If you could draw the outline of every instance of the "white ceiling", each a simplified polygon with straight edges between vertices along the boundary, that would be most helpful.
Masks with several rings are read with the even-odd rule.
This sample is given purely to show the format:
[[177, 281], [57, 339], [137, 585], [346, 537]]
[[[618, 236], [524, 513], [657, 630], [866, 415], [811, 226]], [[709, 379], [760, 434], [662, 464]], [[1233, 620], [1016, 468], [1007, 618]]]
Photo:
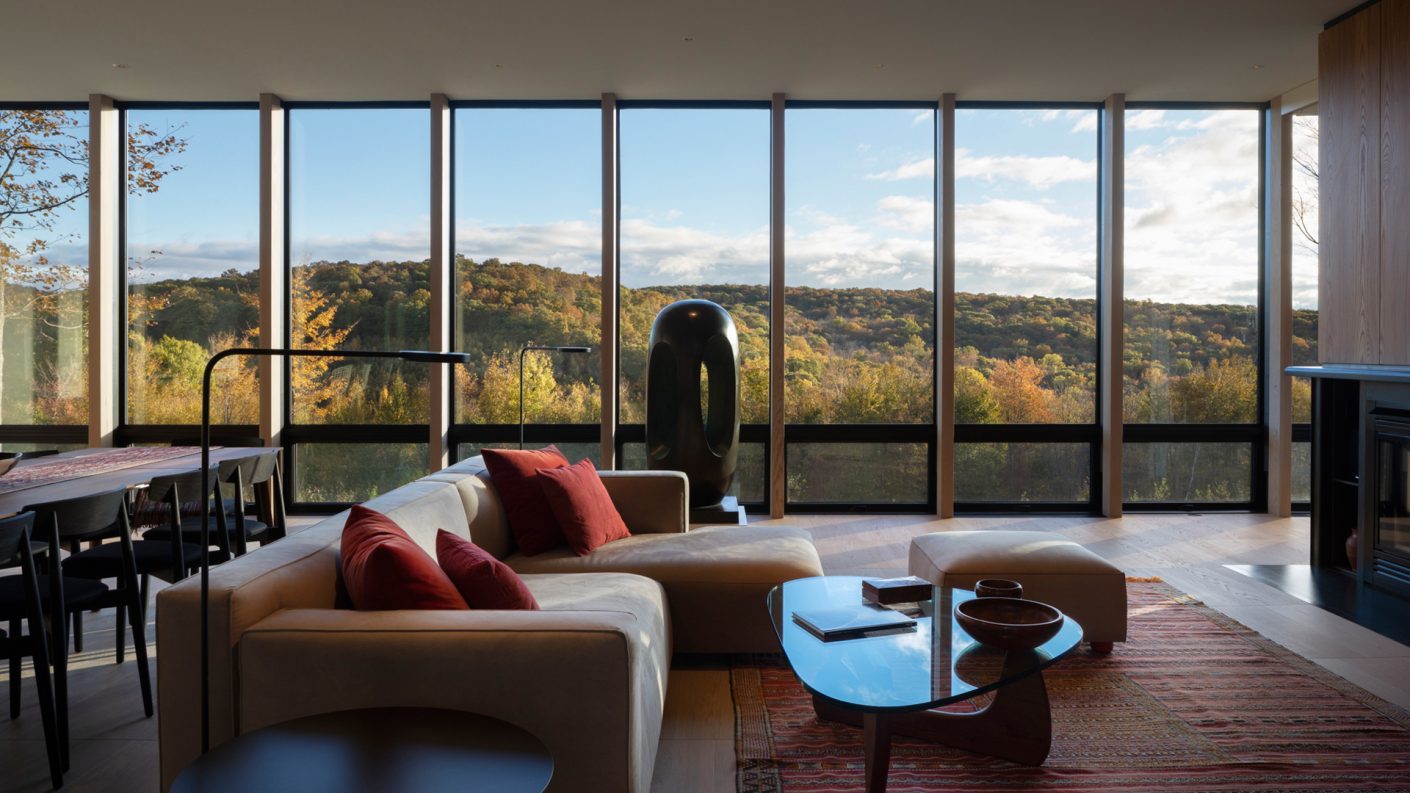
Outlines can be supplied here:
[[610, 91], [625, 99], [761, 99], [778, 90], [802, 99], [929, 99], [953, 90], [964, 100], [1094, 100], [1122, 91], [1132, 100], [1265, 100], [1316, 77], [1316, 37], [1323, 23], [1356, 5], [1358, 0], [678, 0], [403, 0], [383, 3], [376, 0], [0, 0], [0, 101], [79, 100], [94, 92], [132, 100], [252, 100], [265, 91], [293, 100], [420, 100], [437, 91], [456, 98], [589, 99]]

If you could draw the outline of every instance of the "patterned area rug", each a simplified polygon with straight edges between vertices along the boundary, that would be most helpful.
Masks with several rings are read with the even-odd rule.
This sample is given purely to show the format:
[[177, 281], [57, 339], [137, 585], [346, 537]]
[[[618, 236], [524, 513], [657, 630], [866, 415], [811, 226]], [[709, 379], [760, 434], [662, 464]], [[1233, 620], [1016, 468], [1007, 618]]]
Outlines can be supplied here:
[[[1062, 790], [1067, 791], [1410, 791], [1410, 714], [1286, 650], [1253, 631], [1162, 583], [1129, 583], [1130, 641], [1105, 658], [1082, 648], [1046, 673], [1054, 720], [1053, 750], [1043, 767], [1032, 768], [898, 736], [893, 745], [889, 792]], [[736, 715], [737, 790], [750, 793], [852, 793], [863, 790], [861, 730], [816, 719], [810, 698], [780, 658], [763, 656], [736, 661], [731, 676]]]
[[[199, 452], [199, 447], [129, 447], [99, 451], [75, 457], [42, 458], [31, 463], [23, 462], [0, 478], [0, 493], [6, 493], [151, 463]], [[196, 466], [199, 471], [199, 459]]]

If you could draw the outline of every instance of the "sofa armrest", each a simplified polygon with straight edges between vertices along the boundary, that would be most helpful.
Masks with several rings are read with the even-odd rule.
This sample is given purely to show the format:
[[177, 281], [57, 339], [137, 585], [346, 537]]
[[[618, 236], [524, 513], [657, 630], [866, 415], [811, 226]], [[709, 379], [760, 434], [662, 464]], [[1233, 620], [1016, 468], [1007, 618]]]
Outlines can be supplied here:
[[630, 613], [547, 611], [517, 612], [463, 611], [358, 612], [343, 610], [282, 610], [244, 633], [239, 651], [242, 732], [306, 715], [340, 709], [399, 706], [448, 708], [479, 713], [516, 723], [543, 741], [555, 760], [551, 791], [649, 792], [660, 728], [668, 660], [662, 648], [649, 646], [637, 617]]
[[633, 534], [656, 533], [685, 533], [688, 529], [689, 496], [688, 479], [684, 473], [676, 471], [604, 471], [599, 472], [603, 483], [628, 528]]

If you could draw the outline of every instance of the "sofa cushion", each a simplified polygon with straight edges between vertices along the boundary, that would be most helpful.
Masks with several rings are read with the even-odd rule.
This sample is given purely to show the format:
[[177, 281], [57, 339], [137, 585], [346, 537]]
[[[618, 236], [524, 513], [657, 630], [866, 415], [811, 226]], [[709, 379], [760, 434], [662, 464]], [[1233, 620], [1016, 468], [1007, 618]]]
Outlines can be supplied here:
[[594, 572], [636, 573], [659, 581], [665, 590], [671, 615], [674, 650], [684, 653], [778, 652], [779, 648], [765, 604], [768, 591], [783, 581], [824, 574], [809, 533], [794, 527], [763, 525], [755, 526], [705, 526], [680, 534], [639, 534], [607, 544], [582, 557], [565, 546], [536, 556], [513, 555], [504, 560], [520, 574]]
[[343, 580], [353, 604], [358, 610], [447, 609], [467, 609], [466, 602], [434, 560], [418, 547], [394, 521], [375, 511], [358, 504], [352, 508], [341, 538], [341, 560]]
[[539, 469], [567, 467], [568, 461], [555, 446], [551, 445], [540, 450], [506, 450], [484, 449], [482, 455], [491, 476], [491, 482], [499, 496], [519, 550], [526, 555], [538, 554], [563, 544], [564, 538], [553, 511], [544, 497], [539, 482]]
[[471, 608], [497, 610], [536, 610], [539, 605], [521, 578], [509, 567], [470, 541], [442, 530], [437, 535], [437, 559], [442, 569]]
[[627, 538], [630, 534], [590, 459], [586, 459], [567, 467], [539, 469], [539, 484], [547, 501], [570, 548], [580, 556], [587, 554], [611, 541]]

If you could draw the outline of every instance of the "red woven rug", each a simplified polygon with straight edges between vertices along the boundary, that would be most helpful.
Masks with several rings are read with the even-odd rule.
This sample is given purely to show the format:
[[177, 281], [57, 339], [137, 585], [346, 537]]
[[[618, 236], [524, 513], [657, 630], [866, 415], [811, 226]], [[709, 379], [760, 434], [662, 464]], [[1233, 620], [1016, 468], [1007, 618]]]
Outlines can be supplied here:
[[[894, 740], [888, 790], [894, 793], [929, 791], [1102, 791], [1410, 791], [1410, 714], [1271, 642], [1255, 632], [1165, 584], [1129, 583], [1130, 641], [1105, 658], [1083, 649], [1046, 672], [1054, 723], [1052, 754], [1041, 768], [1026, 767], [900, 736]], [[816, 719], [809, 697], [782, 660], [765, 656], [737, 661], [731, 674], [736, 716], [737, 790], [750, 793], [851, 793], [863, 790], [861, 730]]]

